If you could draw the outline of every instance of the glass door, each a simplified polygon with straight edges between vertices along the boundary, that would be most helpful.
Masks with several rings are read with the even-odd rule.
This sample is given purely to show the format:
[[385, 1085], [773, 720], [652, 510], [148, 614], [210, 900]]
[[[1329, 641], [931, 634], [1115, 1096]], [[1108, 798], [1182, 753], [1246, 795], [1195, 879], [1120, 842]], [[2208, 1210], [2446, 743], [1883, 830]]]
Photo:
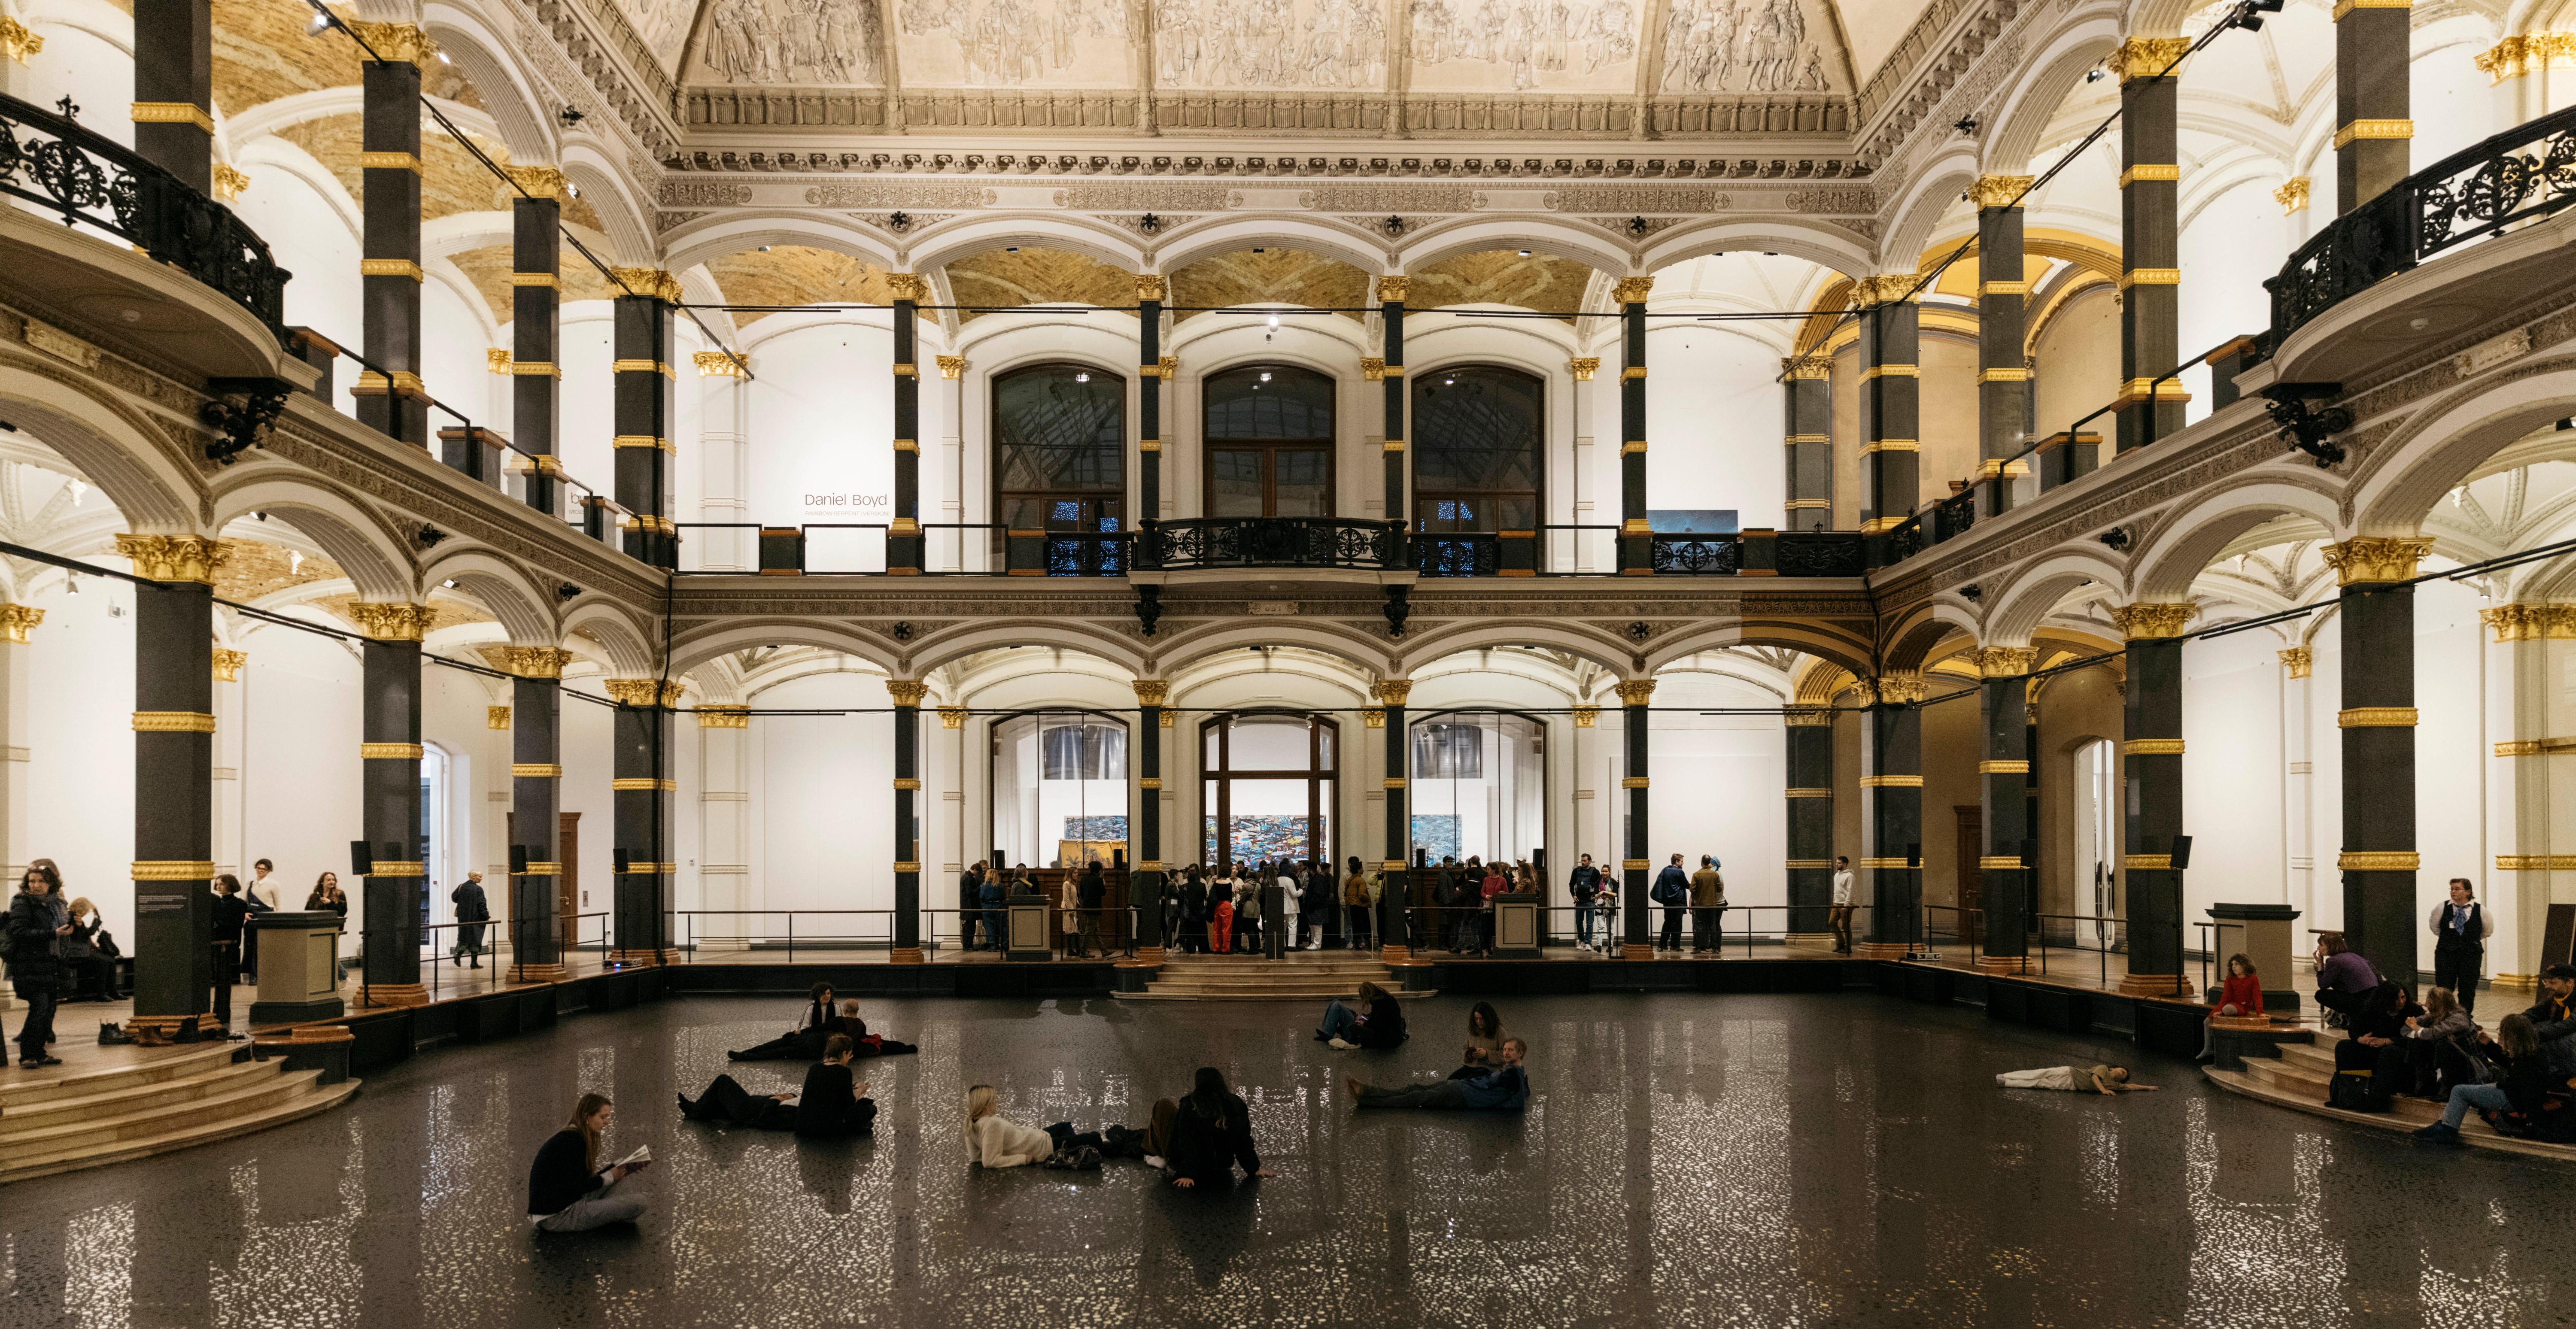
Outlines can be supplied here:
[[1323, 517], [1333, 515], [1334, 381], [1311, 370], [1275, 365], [1243, 367], [1208, 377], [1204, 386], [1206, 468], [1205, 513], [1212, 517]]

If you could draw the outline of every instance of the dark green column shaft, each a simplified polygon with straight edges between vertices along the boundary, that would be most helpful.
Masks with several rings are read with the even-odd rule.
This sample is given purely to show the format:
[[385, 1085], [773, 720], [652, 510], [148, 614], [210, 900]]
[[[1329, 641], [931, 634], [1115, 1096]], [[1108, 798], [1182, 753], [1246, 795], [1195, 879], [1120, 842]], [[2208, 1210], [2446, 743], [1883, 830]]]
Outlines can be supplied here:
[[1163, 315], [1164, 279], [1158, 275], [1141, 275], [1137, 277], [1140, 356], [1139, 381], [1138, 501], [1124, 525], [1134, 530], [1141, 521], [1160, 518], [1163, 487], [1162, 462], [1162, 411], [1161, 320]]
[[1833, 473], [1830, 363], [1820, 356], [1783, 359], [1784, 431], [1786, 474], [1784, 530], [1821, 530], [1832, 525]]
[[1623, 369], [1621, 377], [1621, 524], [1618, 543], [1618, 569], [1624, 575], [1651, 575], [1653, 571], [1653, 546], [1647, 485], [1647, 372], [1646, 305], [1654, 280], [1647, 275], [1622, 278], [1614, 290], [1622, 312]]
[[1792, 707], [1784, 715], [1786, 754], [1787, 931], [1794, 934], [1817, 934], [1827, 931], [1831, 891], [1834, 822], [1833, 711], [1827, 707]]
[[617, 296], [613, 303], [615, 500], [625, 511], [622, 548], [631, 556], [659, 568], [677, 567], [677, 532], [667, 512], [670, 460], [677, 451], [672, 435], [676, 418], [673, 306], [682, 296], [676, 279], [659, 269], [619, 268], [616, 274], [634, 294]]
[[136, 152], [199, 193], [212, 197], [211, 0], [135, 0], [132, 9], [134, 101], [130, 111], [134, 124], [133, 141]]
[[563, 947], [577, 939], [564, 934], [560, 899], [563, 865], [559, 858], [561, 669], [570, 653], [552, 648], [514, 648], [511, 721], [512, 773], [511, 842], [524, 852], [527, 870], [513, 877], [512, 913], [515, 980], [540, 981], [563, 977]]
[[2409, 174], [2411, 137], [2411, 5], [2408, 0], [2352, 0], [2334, 7], [2336, 62], [2334, 76], [2337, 127], [2334, 135], [2339, 215], [2350, 212], [2403, 180]]
[[1858, 387], [1864, 491], [1861, 528], [1865, 534], [1878, 535], [1908, 520], [1919, 502], [1919, 305], [1906, 295], [1916, 283], [1912, 274], [1887, 274], [1861, 282], [1854, 297], [1866, 307], [1858, 323], [1862, 381]]
[[1407, 794], [1409, 750], [1405, 712], [1411, 681], [1390, 678], [1373, 684], [1373, 691], [1384, 712], [1386, 849], [1380, 904], [1381, 954], [1391, 961], [1405, 957], [1410, 951], [1411, 896], [1409, 867], [1412, 853]]
[[2122, 759], [2125, 817], [2123, 916], [2127, 919], [2128, 963], [2121, 990], [2132, 995], [2167, 995], [2181, 991], [2184, 928], [2182, 876], [2172, 863], [2175, 837], [2183, 834], [2182, 633], [2195, 608], [2187, 603], [2136, 603], [2112, 611], [2128, 642]]
[[524, 500], [539, 511], [561, 517], [560, 463], [557, 438], [559, 421], [560, 194], [566, 186], [561, 172], [547, 167], [510, 168], [511, 176], [527, 194], [513, 200], [512, 338], [512, 444], [526, 460]]
[[358, 26], [385, 59], [362, 61], [362, 243], [361, 282], [363, 355], [374, 367], [362, 370], [353, 392], [359, 420], [396, 440], [426, 448], [428, 440], [424, 386], [419, 376], [422, 363], [421, 298], [421, 216], [422, 200], [420, 68], [396, 43], [385, 39], [389, 32], [409, 33], [411, 42], [425, 42], [416, 28], [371, 24]]
[[2117, 450], [2123, 452], [2152, 443], [2182, 428], [2187, 392], [2178, 380], [2153, 381], [2175, 367], [2178, 356], [2178, 71], [2165, 73], [2188, 46], [2187, 38], [2130, 38], [2113, 57], [2122, 80], [2122, 262], [2121, 292], [2122, 372]]
[[2027, 780], [2029, 769], [2028, 678], [2037, 651], [2028, 647], [1987, 648], [1980, 654], [1982, 754], [1978, 769], [1982, 806], [1982, 950], [1987, 969], [2018, 973], [2023, 968], [2031, 922], [2028, 853], [2032, 831], [2027, 821]]
[[1922, 835], [1921, 713], [1917, 706], [1925, 692], [1919, 675], [1888, 675], [1878, 679], [1876, 699], [1869, 711], [1870, 773], [1859, 781], [1867, 801], [1871, 840], [1863, 866], [1869, 870], [1871, 907], [1866, 944], [1856, 945], [1854, 953], [1864, 958], [1897, 958], [1911, 949], [1920, 901], [1919, 855]]
[[886, 566], [891, 575], [917, 575], [923, 567], [923, 541], [920, 527], [919, 440], [917, 339], [918, 303], [927, 290], [926, 280], [915, 274], [895, 274], [889, 279], [893, 294], [893, 510], [886, 543]]
[[608, 679], [605, 687], [617, 706], [612, 715], [612, 800], [614, 849], [626, 858], [626, 871], [616, 874], [612, 910], [612, 961], [622, 964], [664, 964], [673, 958], [672, 881], [670, 796], [676, 784], [668, 775], [672, 711], [683, 685], [648, 679]]
[[1622, 782], [1627, 804], [1627, 829], [1622, 866], [1623, 957], [1631, 959], [1651, 959], [1652, 949], [1648, 900], [1649, 876], [1652, 866], [1649, 847], [1649, 803], [1650, 703], [1655, 684], [1653, 679], [1624, 681], [1616, 687], [1622, 702], [1626, 773]]
[[230, 554], [230, 546], [208, 536], [119, 534], [115, 546], [147, 581], [135, 595], [134, 828], [133, 860], [135, 989], [132, 1026], [174, 1030], [209, 1011], [211, 989], [212, 768], [215, 721], [212, 711], [213, 575]]
[[894, 774], [893, 781], [893, 895], [892, 958], [895, 963], [916, 964], [923, 960], [920, 944], [921, 880], [920, 844], [916, 831], [916, 803], [921, 786], [919, 775], [919, 709], [928, 688], [916, 681], [889, 680], [887, 684], [892, 704]]
[[2375, 963], [2386, 978], [2410, 986], [2417, 982], [2419, 939], [2425, 926], [2417, 905], [2416, 738], [2413, 589], [2409, 584], [2432, 541], [2418, 537], [2362, 538], [2327, 547], [2326, 560], [2338, 572], [2341, 691], [2338, 719], [2342, 769], [2343, 842], [2338, 864], [2342, 876], [2344, 927], [2348, 943]]
[[[1398, 531], [1409, 531], [1411, 513], [1408, 494], [1407, 420], [1408, 416], [1404, 337], [1405, 300], [1409, 279], [1400, 275], [1381, 276], [1378, 286], [1383, 338], [1384, 435], [1383, 440], [1384, 518], [1399, 523]], [[1398, 565], [1409, 566], [1409, 559], [1403, 558], [1404, 538], [1397, 536]]]
[[361, 821], [373, 863], [362, 894], [364, 929], [363, 961], [369, 1003], [377, 1005], [414, 1004], [428, 999], [420, 983], [421, 918], [425, 871], [421, 838], [421, 641], [431, 617], [425, 604], [357, 603], [350, 606], [367, 637], [362, 644]]
[[2010, 509], [2012, 479], [2027, 473], [2028, 462], [2012, 460], [2025, 445], [2029, 374], [2023, 352], [2025, 325], [2024, 211], [2015, 202], [2032, 183], [2032, 176], [1981, 176], [1972, 191], [1979, 206], [1979, 363], [1978, 394], [1980, 453], [1978, 476], [1979, 514], [1992, 515]]

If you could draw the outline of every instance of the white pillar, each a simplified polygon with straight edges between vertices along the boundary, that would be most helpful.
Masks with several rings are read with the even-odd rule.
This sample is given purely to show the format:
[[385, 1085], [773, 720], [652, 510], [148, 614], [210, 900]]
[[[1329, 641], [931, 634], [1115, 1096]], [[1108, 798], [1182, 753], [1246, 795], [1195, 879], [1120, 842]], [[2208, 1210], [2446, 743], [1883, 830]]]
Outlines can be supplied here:
[[[2311, 649], [2302, 645], [2277, 652], [2283, 668], [2280, 705], [2282, 726], [2284, 835], [2283, 900], [2300, 912], [2299, 928], [2317, 928], [2315, 905], [2316, 880], [2313, 838], [2316, 783], [2313, 773]], [[2303, 931], [2294, 936], [2293, 952], [2304, 955], [2306, 948], [2298, 944]]]
[[937, 708], [941, 729], [925, 732], [922, 755], [924, 839], [921, 902], [926, 914], [921, 936], [943, 946], [959, 937], [960, 921], [953, 911], [961, 906], [957, 890], [966, 866], [984, 856], [970, 845], [965, 834], [965, 754], [963, 742], [968, 714], [963, 706], [943, 705]]
[[[947, 480], [947, 490], [937, 506], [941, 521], [952, 524], [967, 521], [962, 497], [967, 492], [963, 435], [965, 374], [968, 364], [963, 356], [942, 355], [937, 358], [941, 376], [940, 402], [943, 408], [940, 463], [935, 473]], [[991, 541], [970, 539], [970, 532], [950, 528], [929, 541], [926, 553], [945, 571], [965, 570], [969, 550], [990, 550]], [[989, 565], [979, 560], [975, 565], [981, 568]], [[975, 862], [976, 854], [964, 861]]]
[[232, 873], [247, 883], [252, 875], [242, 859], [241, 820], [244, 796], [242, 773], [245, 765], [246, 747], [241, 671], [248, 659], [245, 652], [218, 647], [213, 651], [213, 705], [217, 727], [213, 746], [211, 850], [217, 873]]
[[31, 631], [43, 620], [45, 610], [26, 605], [0, 604], [0, 862], [5, 862], [6, 878], [13, 892], [30, 858], [31, 834], [27, 809], [32, 770], [27, 742], [30, 732]]
[[[1596, 460], [1592, 415], [1598, 394], [1592, 385], [1601, 362], [1600, 356], [1575, 357], [1569, 362], [1572, 381], [1570, 400], [1574, 430], [1570, 451], [1569, 522], [1579, 526], [1590, 521], [1596, 505], [1594, 496], [1598, 488], [1591, 473]], [[1594, 570], [1589, 531], [1569, 531], [1564, 541], [1550, 541], [1549, 561], [1554, 570], [1586, 572]]]
[[[749, 859], [748, 708], [706, 705], [698, 710], [700, 763], [698, 884], [702, 911], [738, 910], [748, 907]], [[766, 933], [765, 918], [710, 912], [697, 915], [694, 934], [701, 949], [744, 950], [742, 938]]]
[[[700, 352], [693, 357], [700, 374], [700, 521], [712, 523], [736, 523], [761, 520], [747, 510], [747, 401], [740, 363], [724, 352]], [[701, 567], [711, 570], [747, 570], [756, 566], [757, 532], [737, 529], [703, 532]]]
[[2564, 662], [2566, 647], [2553, 648], [2551, 639], [2576, 631], [2576, 616], [2563, 606], [2510, 604], [2491, 607], [2480, 615], [2495, 635], [2481, 648], [2494, 653], [2486, 663], [2486, 726], [2492, 747], [2486, 770], [2487, 840], [2494, 854], [2478, 893], [2495, 918], [2487, 952], [2485, 973], [2492, 986], [2508, 991], [2530, 992], [2535, 985], [2549, 904], [2558, 882], [2569, 875], [2553, 869], [2566, 860], [2552, 854], [2555, 802], [2551, 725], [2550, 669], [2553, 655]]

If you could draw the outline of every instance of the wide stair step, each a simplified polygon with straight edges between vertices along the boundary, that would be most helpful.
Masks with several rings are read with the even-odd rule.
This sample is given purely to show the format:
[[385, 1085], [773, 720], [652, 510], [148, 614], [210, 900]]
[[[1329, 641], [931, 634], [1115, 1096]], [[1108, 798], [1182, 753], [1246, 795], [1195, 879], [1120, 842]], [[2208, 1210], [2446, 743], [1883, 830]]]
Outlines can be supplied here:
[[[2397, 1099], [2401, 1110], [2385, 1114], [2359, 1113], [2325, 1106], [2322, 1083], [2312, 1092], [2306, 1088], [2307, 1077], [2295, 1074], [2278, 1078], [2266, 1078], [2257, 1070], [2267, 1065], [2263, 1059], [2247, 1058], [2248, 1073], [2229, 1072], [2212, 1067], [2203, 1068], [2203, 1075], [2212, 1083], [2231, 1092], [2293, 1110], [2387, 1132], [2411, 1132], [2439, 1118], [2439, 1112], [2428, 1110], [2419, 1116], [2408, 1114], [2402, 1109], [2421, 1100]], [[2576, 1162], [2576, 1147], [2499, 1136], [2473, 1113], [2462, 1125], [2462, 1140], [2470, 1146]]]
[[14, 1085], [0, 1092], [0, 1183], [149, 1156], [242, 1135], [318, 1113], [346, 1101], [360, 1087], [356, 1080], [321, 1086], [319, 1070], [288, 1071], [283, 1060], [234, 1060], [244, 1045], [225, 1043], [149, 1057], [125, 1067]]
[[1255, 957], [1168, 956], [1146, 991], [1118, 994], [1122, 999], [1164, 1001], [1270, 1001], [1316, 1003], [1353, 997], [1362, 983], [1374, 982], [1403, 998], [1429, 996], [1429, 992], [1394, 992], [1398, 985], [1385, 964], [1370, 953], [1298, 954], [1274, 961]]

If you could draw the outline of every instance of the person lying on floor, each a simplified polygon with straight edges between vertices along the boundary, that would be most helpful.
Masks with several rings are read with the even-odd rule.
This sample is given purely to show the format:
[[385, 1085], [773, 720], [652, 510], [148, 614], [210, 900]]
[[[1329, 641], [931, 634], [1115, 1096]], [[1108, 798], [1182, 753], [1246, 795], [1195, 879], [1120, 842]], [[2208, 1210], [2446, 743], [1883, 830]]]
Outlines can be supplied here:
[[822, 1060], [807, 1071], [802, 1090], [757, 1097], [748, 1093], [729, 1075], [720, 1075], [695, 1102], [682, 1096], [678, 1102], [684, 1118], [771, 1130], [792, 1131], [802, 1137], [823, 1138], [870, 1135], [877, 1110], [865, 1082], [855, 1082], [849, 1067], [855, 1049], [850, 1039], [841, 1033], [827, 1037]]
[[1357, 1010], [1336, 999], [1328, 1004], [1315, 1037], [1338, 1050], [1391, 1048], [1401, 1044], [1408, 1038], [1400, 1003], [1375, 982], [1362, 982], [1356, 994]]
[[1468, 1069], [1449, 1078], [1388, 1089], [1366, 1085], [1356, 1077], [1347, 1078], [1346, 1087], [1360, 1108], [1391, 1108], [1517, 1112], [1525, 1110], [1529, 1085], [1523, 1066], [1527, 1053], [1526, 1042], [1515, 1035], [1502, 1041], [1497, 1065]]
[[856, 1056], [861, 1058], [918, 1053], [917, 1045], [886, 1039], [870, 1033], [866, 1021], [859, 1015], [859, 1005], [856, 999], [843, 999], [840, 1004], [837, 1028], [853, 1040]]
[[2000, 1087], [2090, 1093], [2110, 1096], [2126, 1092], [2154, 1091], [2159, 1087], [2131, 1082], [2128, 1068], [2098, 1064], [2089, 1068], [2066, 1066], [2042, 1068], [1997, 1074], [1996, 1081]]
[[988, 1169], [1011, 1168], [1034, 1164], [1046, 1168], [1084, 1170], [1098, 1169], [1101, 1160], [1100, 1135], [1074, 1132], [1069, 1123], [1057, 1123], [1046, 1130], [1031, 1129], [1000, 1116], [997, 1091], [990, 1085], [970, 1086], [965, 1103], [965, 1134], [971, 1162]]
[[809, 1009], [800, 1025], [784, 1035], [744, 1050], [727, 1052], [730, 1061], [811, 1060], [821, 1056], [824, 1040], [837, 1029], [831, 984], [818, 982], [811, 988]]

